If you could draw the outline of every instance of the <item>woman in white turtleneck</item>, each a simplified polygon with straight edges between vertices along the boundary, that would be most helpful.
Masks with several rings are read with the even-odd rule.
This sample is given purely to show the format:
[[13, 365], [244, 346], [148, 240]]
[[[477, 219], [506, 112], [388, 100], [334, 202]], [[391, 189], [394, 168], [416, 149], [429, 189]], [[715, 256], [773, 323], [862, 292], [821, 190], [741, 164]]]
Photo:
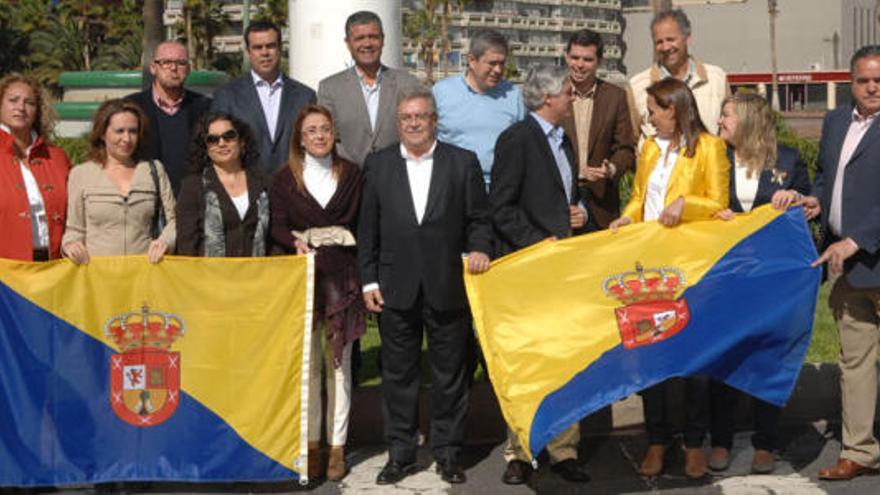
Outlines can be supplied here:
[[[357, 275], [354, 233], [362, 186], [361, 174], [357, 166], [340, 159], [335, 152], [335, 136], [332, 115], [324, 106], [310, 105], [302, 110], [296, 120], [290, 145], [289, 163], [276, 174], [270, 191], [271, 231], [274, 254], [304, 254], [316, 250], [316, 277], [315, 306], [316, 322], [311, 340], [310, 379], [309, 413], [309, 479], [323, 476], [323, 460], [320, 455], [321, 399], [321, 364], [325, 364], [327, 395], [326, 427], [329, 452], [326, 474], [328, 480], [339, 480], [345, 475], [344, 446], [346, 441], [351, 400], [351, 358], [352, 342], [365, 333], [365, 311]], [[322, 339], [325, 352], [321, 355]]]

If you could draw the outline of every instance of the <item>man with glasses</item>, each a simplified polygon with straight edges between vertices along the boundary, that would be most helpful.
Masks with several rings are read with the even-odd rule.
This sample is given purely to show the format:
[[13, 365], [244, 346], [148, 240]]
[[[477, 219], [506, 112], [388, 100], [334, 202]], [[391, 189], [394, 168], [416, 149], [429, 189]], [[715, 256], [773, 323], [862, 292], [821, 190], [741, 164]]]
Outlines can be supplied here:
[[144, 146], [145, 158], [159, 160], [164, 166], [175, 195], [179, 192], [180, 183], [183, 177], [190, 147], [191, 130], [198, 119], [210, 108], [210, 99], [198, 93], [184, 89], [184, 83], [190, 71], [190, 65], [187, 48], [177, 41], [167, 41], [158, 45], [154, 53], [154, 57], [149, 69], [153, 77], [153, 82], [150, 88], [126, 97], [143, 109], [149, 120], [149, 127], [146, 133]]
[[378, 475], [377, 485], [394, 484], [418, 470], [416, 462], [421, 344], [425, 332], [433, 381], [431, 389], [431, 449], [442, 479], [452, 484], [466, 481], [460, 458], [468, 400], [468, 385], [465, 359], [471, 331], [471, 319], [464, 286], [462, 253], [467, 253], [467, 269], [473, 274], [488, 270], [492, 236], [482, 173], [475, 153], [436, 140], [437, 119], [436, 106], [430, 90], [420, 88], [403, 94], [397, 112], [400, 142], [367, 156], [364, 168], [364, 187], [358, 228], [358, 259], [365, 306], [378, 315], [381, 344], [385, 437], [389, 452], [388, 462]]
[[282, 41], [280, 28], [269, 21], [254, 21], [245, 30], [244, 39], [251, 70], [242, 76], [220, 87], [215, 92], [211, 110], [230, 114], [244, 121], [252, 131], [259, 148], [258, 169], [269, 177], [287, 162], [294, 121], [300, 110], [305, 106], [316, 102], [316, 94], [312, 89], [282, 73], [281, 68]]
[[449, 77], [438, 82], [432, 89], [437, 101], [439, 116], [438, 136], [441, 140], [475, 152], [481, 164], [485, 183], [490, 185], [494, 149], [496, 140], [500, 133], [514, 123], [522, 120], [526, 114], [521, 92], [516, 86], [502, 78], [509, 51], [507, 39], [499, 32], [489, 29], [479, 30], [471, 36], [465, 74]]

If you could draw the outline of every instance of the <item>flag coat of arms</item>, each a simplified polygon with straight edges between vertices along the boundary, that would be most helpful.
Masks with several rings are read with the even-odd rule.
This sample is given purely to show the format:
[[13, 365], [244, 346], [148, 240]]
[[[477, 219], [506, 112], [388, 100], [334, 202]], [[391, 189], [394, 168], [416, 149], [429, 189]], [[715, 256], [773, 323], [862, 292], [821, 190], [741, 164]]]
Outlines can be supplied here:
[[821, 269], [809, 266], [818, 257], [802, 213], [795, 208], [782, 214], [767, 205], [731, 221], [692, 222], [669, 229], [653, 222], [628, 226], [615, 233], [604, 231], [554, 242], [543, 242], [494, 261], [488, 273], [465, 276], [468, 298], [493, 386], [508, 424], [531, 454], [536, 456], [552, 438], [580, 419], [631, 394], [675, 376], [707, 375], [775, 405], [784, 406], [793, 388], [809, 344]]
[[0, 486], [32, 486], [155, 480], [206, 482], [306, 480], [308, 352], [312, 318], [313, 256], [226, 259], [169, 257], [154, 266], [143, 257], [94, 257], [88, 265], [76, 266], [65, 259], [39, 264], [0, 260], [0, 438]]

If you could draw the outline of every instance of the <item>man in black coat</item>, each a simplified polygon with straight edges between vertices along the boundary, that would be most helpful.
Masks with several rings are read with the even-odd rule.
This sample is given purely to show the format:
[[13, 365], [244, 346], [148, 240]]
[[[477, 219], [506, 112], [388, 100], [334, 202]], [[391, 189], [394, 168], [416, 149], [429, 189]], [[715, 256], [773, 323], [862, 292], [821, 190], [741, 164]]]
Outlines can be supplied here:
[[[571, 143], [560, 124], [571, 114], [572, 94], [567, 68], [544, 65], [531, 70], [523, 87], [523, 99], [530, 112], [526, 118], [503, 131], [497, 141], [490, 185], [490, 210], [497, 240], [497, 255], [505, 255], [544, 240], [565, 238], [585, 227], [589, 214], [580, 199], [577, 183], [578, 173]], [[574, 424], [547, 445], [552, 469], [568, 481], [587, 482], [589, 477], [577, 460], [578, 425]], [[527, 481], [532, 469], [515, 435], [509, 432], [505, 458], [509, 461], [501, 480], [507, 484], [521, 484]]]
[[416, 470], [419, 383], [422, 334], [426, 331], [433, 379], [430, 444], [442, 478], [449, 483], [462, 483], [466, 479], [459, 460], [468, 396], [465, 358], [472, 325], [463, 280], [463, 253], [467, 253], [468, 270], [473, 274], [487, 271], [492, 240], [484, 183], [477, 157], [472, 152], [436, 141], [437, 111], [431, 91], [420, 88], [404, 93], [398, 106], [397, 117], [401, 142], [367, 156], [364, 167], [365, 181], [358, 230], [358, 258], [366, 308], [379, 314], [385, 430], [390, 459], [376, 479], [380, 485], [396, 483]]
[[184, 175], [189, 156], [192, 129], [202, 115], [208, 111], [211, 103], [209, 98], [184, 88], [184, 83], [190, 71], [190, 64], [187, 48], [177, 41], [166, 41], [157, 46], [150, 67], [154, 82], [150, 88], [126, 97], [140, 106], [149, 120], [144, 147], [146, 159], [157, 159], [163, 164], [175, 195], [179, 192], [181, 181]]
[[281, 73], [281, 56], [282, 44], [280, 28], [268, 21], [256, 21], [249, 25], [244, 35], [251, 71], [219, 88], [214, 93], [212, 111], [223, 112], [236, 116], [249, 126], [259, 146], [259, 170], [265, 175], [270, 176], [287, 162], [294, 121], [302, 107], [316, 102], [316, 94], [311, 88]]

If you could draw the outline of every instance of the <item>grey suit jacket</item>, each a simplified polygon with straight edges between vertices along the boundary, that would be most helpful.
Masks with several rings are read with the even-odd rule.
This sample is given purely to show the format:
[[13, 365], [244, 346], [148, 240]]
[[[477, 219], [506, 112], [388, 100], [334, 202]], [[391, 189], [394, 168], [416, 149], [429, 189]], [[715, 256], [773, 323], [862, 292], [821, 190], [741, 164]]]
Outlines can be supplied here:
[[294, 120], [303, 107], [317, 101], [314, 90], [295, 80], [282, 74], [283, 86], [279, 113], [275, 135], [270, 137], [265, 116], [253, 80], [252, 73], [248, 73], [216, 89], [213, 95], [211, 111], [229, 113], [245, 122], [250, 128], [259, 147], [259, 170], [268, 177], [272, 175], [287, 161]]
[[387, 68], [383, 66], [381, 71], [379, 103], [375, 131], [371, 128], [369, 117], [359, 78], [354, 67], [349, 68], [323, 79], [319, 84], [318, 93], [318, 102], [329, 109], [334, 117], [337, 136], [337, 151], [342, 158], [357, 164], [362, 167], [366, 157], [371, 152], [385, 148], [399, 139], [396, 115], [399, 93], [404, 90], [417, 87], [421, 84], [416, 78], [404, 70]]

